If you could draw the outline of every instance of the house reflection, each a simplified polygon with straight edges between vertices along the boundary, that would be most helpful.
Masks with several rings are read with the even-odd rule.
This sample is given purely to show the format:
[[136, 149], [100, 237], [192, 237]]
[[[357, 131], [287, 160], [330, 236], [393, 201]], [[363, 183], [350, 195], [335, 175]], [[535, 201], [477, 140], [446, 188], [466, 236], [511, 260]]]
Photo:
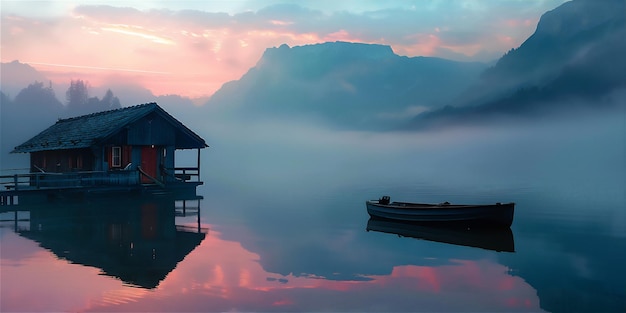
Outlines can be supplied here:
[[[15, 206], [15, 232], [22, 236], [38, 242], [40, 246], [52, 252], [59, 258], [74, 263], [101, 269], [103, 275], [115, 277], [132, 286], [151, 289], [156, 287], [179, 263], [205, 239], [207, 230], [202, 228], [200, 222], [200, 197], [183, 200], [168, 196], [161, 196], [148, 199], [141, 198], [92, 202], [52, 204], [28, 207]], [[177, 225], [177, 216], [185, 216], [186, 224]], [[29, 218], [23, 217], [29, 214]]]
[[503, 229], [499, 228], [489, 229], [474, 228], [474, 229], [463, 228], [439, 227], [425, 225], [404, 223], [378, 219], [370, 218], [367, 224], [366, 230], [394, 234], [404, 237], [409, 237], [443, 243], [479, 248], [501, 252], [515, 252], [514, 242], [514, 238], [510, 228]]

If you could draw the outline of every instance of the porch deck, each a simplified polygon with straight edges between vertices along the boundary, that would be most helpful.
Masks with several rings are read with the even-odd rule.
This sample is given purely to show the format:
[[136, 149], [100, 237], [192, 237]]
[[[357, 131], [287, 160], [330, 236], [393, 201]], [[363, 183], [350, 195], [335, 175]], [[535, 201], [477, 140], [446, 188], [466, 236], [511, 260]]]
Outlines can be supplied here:
[[161, 181], [151, 177], [154, 181], [150, 183], [142, 183], [141, 176], [144, 175], [141, 170], [99, 171], [86, 171], [63, 173], [26, 173], [0, 176], [0, 205], [11, 205], [17, 202], [17, 197], [30, 195], [65, 196], [105, 195], [113, 193], [128, 192], [156, 194], [179, 192], [195, 191], [196, 187], [204, 183], [200, 181], [198, 168], [180, 168], [166, 169], [168, 178]]

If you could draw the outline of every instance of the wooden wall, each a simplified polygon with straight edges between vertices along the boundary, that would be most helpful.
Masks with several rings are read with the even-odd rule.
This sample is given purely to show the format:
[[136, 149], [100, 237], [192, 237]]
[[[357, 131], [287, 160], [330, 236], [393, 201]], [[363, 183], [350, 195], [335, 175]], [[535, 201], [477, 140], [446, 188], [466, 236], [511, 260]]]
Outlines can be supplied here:
[[140, 120], [131, 125], [131, 126], [128, 130], [126, 144], [133, 145], [153, 145], [162, 146], [175, 145], [176, 136], [175, 135], [175, 128], [164, 119], [157, 115], [148, 115]]
[[84, 149], [70, 149], [62, 150], [40, 151], [31, 153], [31, 172], [39, 172], [38, 168], [42, 169], [46, 172], [51, 172], [58, 173], [65, 172], [88, 171], [93, 170], [94, 162], [94, 156], [91, 149], [86, 148]]

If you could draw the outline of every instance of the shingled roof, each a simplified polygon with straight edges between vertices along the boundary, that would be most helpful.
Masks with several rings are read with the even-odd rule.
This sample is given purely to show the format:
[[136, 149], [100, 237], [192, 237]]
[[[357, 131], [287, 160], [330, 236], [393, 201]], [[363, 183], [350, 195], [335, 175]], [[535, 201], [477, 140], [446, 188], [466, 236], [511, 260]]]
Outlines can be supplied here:
[[204, 140], [165, 111], [155, 103], [148, 103], [139, 105], [85, 115], [66, 119], [60, 119], [53, 125], [17, 147], [10, 153], [24, 153], [40, 151], [53, 150], [85, 148], [93, 146], [115, 134], [124, 127], [153, 112], [159, 114], [190, 139], [185, 145], [177, 145], [176, 149], [208, 148]]

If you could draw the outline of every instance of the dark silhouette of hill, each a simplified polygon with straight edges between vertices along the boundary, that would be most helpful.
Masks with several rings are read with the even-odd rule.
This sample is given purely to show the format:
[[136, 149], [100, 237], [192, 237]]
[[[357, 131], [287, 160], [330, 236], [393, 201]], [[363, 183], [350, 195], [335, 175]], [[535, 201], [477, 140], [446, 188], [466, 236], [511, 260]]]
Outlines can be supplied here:
[[14, 168], [24, 165], [19, 162], [20, 157], [8, 153], [17, 145], [54, 123], [63, 111], [63, 105], [57, 99], [53, 90], [49, 87], [44, 87], [43, 83], [36, 82], [22, 89], [13, 100], [3, 93], [0, 102], [0, 168]]
[[0, 90], [9, 98], [14, 98], [23, 88], [36, 81], [48, 84], [48, 79], [41, 73], [31, 66], [25, 63], [21, 63], [16, 60], [15, 61], [4, 63], [0, 63]]
[[[123, 81], [111, 81], [105, 86], [88, 86], [88, 90], [87, 101], [83, 104], [89, 107], [81, 107], [74, 109], [67, 107], [67, 93], [66, 89], [61, 89], [58, 84], [53, 84], [40, 72], [28, 64], [17, 61], [13, 61], [8, 63], [0, 63], [0, 71], [2, 78], [0, 81], [0, 88], [2, 92], [8, 100], [12, 100], [28, 86], [36, 82], [42, 82], [45, 87], [53, 90], [58, 101], [64, 104], [64, 112], [59, 117], [68, 117], [75, 116], [79, 114], [88, 114], [101, 110], [114, 109], [120, 106], [125, 106], [134, 105], [142, 103], [153, 102], [163, 103], [164, 107], [168, 106], [172, 109], [188, 108], [195, 107], [194, 102], [189, 98], [177, 95], [168, 95], [156, 96], [148, 89], [137, 84], [130, 84]], [[45, 105], [42, 109], [46, 109]]]
[[406, 57], [395, 55], [389, 46], [346, 42], [331, 42], [320, 44], [292, 47], [285, 45], [275, 48], [267, 49], [254, 68], [250, 69], [240, 80], [228, 82], [209, 99], [207, 106], [240, 117], [312, 118], [335, 127], [368, 128], [374, 123], [394, 122], [396, 118], [406, 118], [412, 116], [412, 110], [422, 110], [440, 105], [450, 100], [452, 96], [468, 87], [485, 67], [483, 63], [466, 63], [428, 57]]
[[626, 0], [591, 1], [587, 0], [574, 0], [544, 14], [539, 21], [536, 31], [519, 47], [510, 51], [499, 60], [495, 66], [486, 70], [477, 84], [471, 87], [448, 106], [419, 115], [413, 122], [414, 127], [425, 127], [450, 123], [473, 123], [477, 120], [505, 115], [533, 115], [549, 112], [556, 113], [576, 107], [607, 107], [618, 102], [613, 99], [615, 94], [626, 87], [626, 62], [623, 57], [626, 53]]

